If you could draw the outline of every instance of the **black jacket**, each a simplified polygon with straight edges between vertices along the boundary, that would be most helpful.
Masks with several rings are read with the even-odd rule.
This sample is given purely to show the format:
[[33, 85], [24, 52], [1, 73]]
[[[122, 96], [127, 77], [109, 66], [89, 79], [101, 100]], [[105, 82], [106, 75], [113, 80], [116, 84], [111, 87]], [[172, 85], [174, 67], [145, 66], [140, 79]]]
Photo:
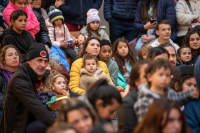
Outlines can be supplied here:
[[0, 36], [1, 46], [1, 47], [11, 44], [16, 46], [20, 52], [23, 56], [23, 60], [25, 63], [27, 55], [27, 54], [32, 43], [36, 42], [35, 41], [31, 34], [28, 32], [24, 30], [21, 35], [17, 33], [17, 32], [12, 29], [8, 29]]
[[3, 108], [3, 104], [4, 106], [6, 92], [7, 86], [7, 82], [2, 72], [2, 70], [0, 67], [0, 110], [4, 109]]
[[37, 18], [37, 19], [40, 23], [40, 30], [35, 36], [36, 42], [43, 43], [43, 44], [47, 44], [49, 47], [50, 48], [52, 44], [51, 45], [51, 41], [48, 35], [48, 30], [46, 26], [45, 21], [41, 13], [41, 9], [32, 9], [34, 13]]
[[[54, 123], [55, 119], [49, 110], [47, 110], [36, 96], [34, 92], [37, 80], [37, 75], [29, 65], [28, 63], [25, 63], [20, 66], [19, 65], [17, 69], [11, 78], [8, 85], [6, 95], [4, 107], [0, 123], [0, 133], [14, 133], [12, 132], [21, 133], [25, 133], [25, 131], [26, 127], [29, 122], [33, 122], [35, 119], [39, 120], [44, 123], [48, 126], [52, 125]], [[49, 73], [50, 72], [46, 71], [43, 78], [44, 82]]]
[[129, 92], [125, 98], [123, 99], [123, 103], [120, 108], [119, 108], [117, 112], [118, 116], [118, 129], [120, 133], [132, 133], [135, 128], [137, 125], [137, 118], [133, 108], [135, 103], [137, 100], [137, 95], [138, 97], [137, 93], [136, 88], [133, 88], [131, 87]]
[[67, 23], [73, 24], [77, 24], [82, 25], [86, 24], [87, 13], [89, 9], [94, 8], [98, 10], [101, 6], [102, 2], [102, 0], [65, 0], [65, 4], [64, 4], [57, 8], [60, 10], [61, 10], [65, 19], [64, 21]]

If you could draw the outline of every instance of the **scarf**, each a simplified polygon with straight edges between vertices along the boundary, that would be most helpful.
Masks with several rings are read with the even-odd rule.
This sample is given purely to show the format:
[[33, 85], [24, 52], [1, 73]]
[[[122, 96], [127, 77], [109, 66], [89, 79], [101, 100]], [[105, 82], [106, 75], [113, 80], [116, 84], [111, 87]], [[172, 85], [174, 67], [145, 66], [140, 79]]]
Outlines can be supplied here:
[[2, 72], [7, 82], [7, 84], [14, 73], [16, 71], [13, 71], [13, 72], [7, 69], [3, 66], [2, 67]]

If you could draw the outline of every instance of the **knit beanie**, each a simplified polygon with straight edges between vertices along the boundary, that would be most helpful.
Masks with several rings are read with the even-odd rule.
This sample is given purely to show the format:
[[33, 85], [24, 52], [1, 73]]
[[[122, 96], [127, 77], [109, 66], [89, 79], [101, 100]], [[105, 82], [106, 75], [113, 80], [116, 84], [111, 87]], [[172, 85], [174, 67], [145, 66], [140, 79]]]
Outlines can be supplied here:
[[56, 20], [59, 19], [63, 19], [64, 22], [64, 18], [62, 12], [58, 9], [53, 9], [55, 10], [51, 10], [48, 14], [50, 22], [51, 23], [52, 23]]
[[28, 56], [27, 57], [27, 61], [29, 61], [35, 58], [40, 57], [47, 58], [49, 61], [49, 56], [48, 51], [47, 51], [45, 46], [43, 45], [45, 44], [39, 43], [33, 43], [29, 49]]
[[94, 9], [90, 9], [87, 13], [87, 24], [92, 23], [90, 22], [96, 21], [100, 22], [100, 18], [98, 14], [99, 14], [98, 10]]

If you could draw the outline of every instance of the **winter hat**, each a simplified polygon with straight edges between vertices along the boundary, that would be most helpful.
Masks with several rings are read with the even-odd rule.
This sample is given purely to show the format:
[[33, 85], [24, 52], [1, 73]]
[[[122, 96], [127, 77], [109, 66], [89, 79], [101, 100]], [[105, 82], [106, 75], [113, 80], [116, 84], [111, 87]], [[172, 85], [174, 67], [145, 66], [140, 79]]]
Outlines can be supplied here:
[[47, 58], [49, 61], [49, 56], [48, 51], [47, 51], [45, 46], [43, 45], [45, 44], [39, 43], [33, 43], [29, 49], [28, 56], [27, 57], [27, 61], [29, 61], [35, 58], [40, 57]]
[[87, 24], [92, 23], [90, 22], [96, 21], [100, 22], [100, 18], [98, 14], [99, 14], [98, 10], [94, 9], [90, 9], [87, 13]]
[[64, 18], [62, 12], [58, 9], [53, 9], [55, 10], [51, 10], [48, 14], [50, 22], [51, 23], [52, 23], [56, 20], [59, 19], [63, 19], [64, 22]]

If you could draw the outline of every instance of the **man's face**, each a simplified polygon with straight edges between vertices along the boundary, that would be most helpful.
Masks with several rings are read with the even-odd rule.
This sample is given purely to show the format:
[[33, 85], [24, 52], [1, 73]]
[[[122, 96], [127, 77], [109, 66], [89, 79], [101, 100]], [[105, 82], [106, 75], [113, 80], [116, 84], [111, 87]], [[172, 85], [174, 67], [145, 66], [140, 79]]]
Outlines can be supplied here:
[[164, 47], [164, 49], [166, 49], [170, 55], [169, 60], [169, 61], [171, 65], [172, 66], [176, 66], [176, 53], [175, 49], [171, 46], [167, 46], [169, 47]]
[[159, 35], [160, 38], [164, 40], [166, 40], [170, 39], [171, 33], [171, 26], [168, 24], [160, 24], [159, 26], [159, 30], [156, 30], [156, 34]]
[[38, 58], [33, 59], [29, 61], [28, 60], [29, 65], [37, 74], [38, 75], [40, 76], [44, 74], [47, 66], [48, 66], [48, 59], [46, 58], [40, 57], [36, 57]]

